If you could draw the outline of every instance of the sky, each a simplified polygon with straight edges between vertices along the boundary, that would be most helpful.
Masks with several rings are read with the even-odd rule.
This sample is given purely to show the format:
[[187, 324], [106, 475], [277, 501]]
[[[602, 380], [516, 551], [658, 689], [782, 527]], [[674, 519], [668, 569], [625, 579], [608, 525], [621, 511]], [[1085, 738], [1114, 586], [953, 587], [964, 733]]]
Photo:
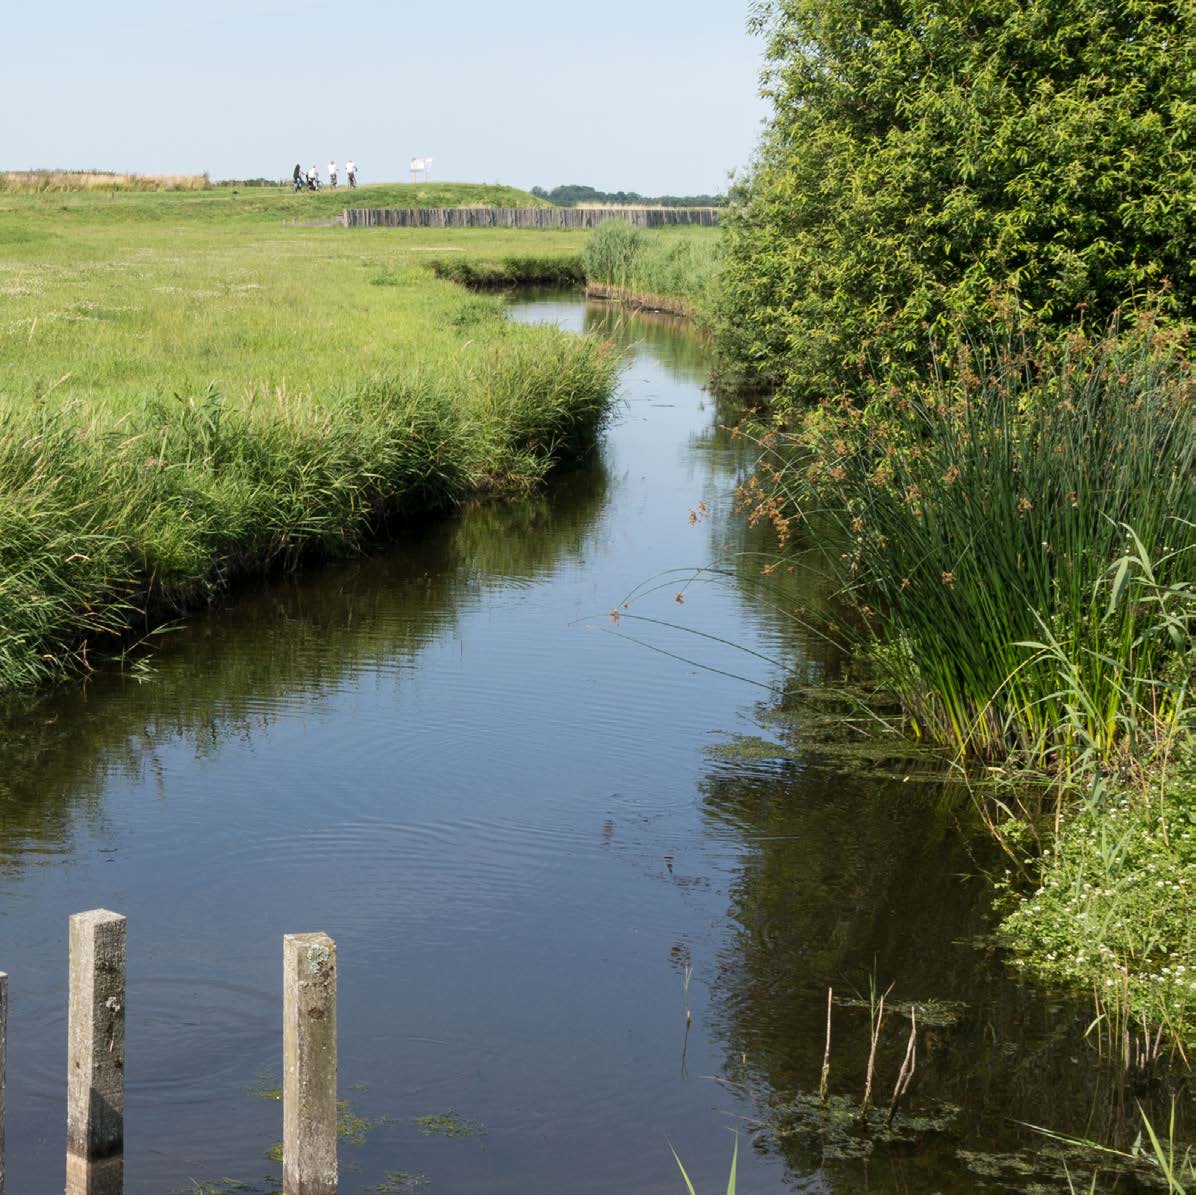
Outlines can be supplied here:
[[410, 157], [431, 156], [433, 179], [545, 186], [572, 183], [652, 195], [725, 191], [729, 172], [749, 165], [766, 109], [758, 94], [762, 44], [746, 32], [748, 0], [606, 0], [599, 4], [454, 0], [203, 0], [184, 4], [171, 0], [57, 0], [55, 4], [4, 1], [4, 101], [0, 106], [0, 169], [63, 168], [169, 173], [209, 172], [213, 178], [289, 176], [293, 165], [356, 159], [363, 182], [405, 180]]

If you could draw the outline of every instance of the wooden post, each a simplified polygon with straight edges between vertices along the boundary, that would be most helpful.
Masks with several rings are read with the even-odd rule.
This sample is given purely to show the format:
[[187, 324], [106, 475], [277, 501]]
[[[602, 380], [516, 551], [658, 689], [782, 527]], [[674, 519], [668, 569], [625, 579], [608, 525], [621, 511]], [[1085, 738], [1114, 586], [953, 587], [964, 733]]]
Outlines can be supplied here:
[[6, 1072], [6, 1042], [8, 991], [8, 976], [0, 971], [0, 1195], [4, 1195], [5, 1187], [5, 1094]]
[[332, 939], [323, 933], [285, 935], [283, 941], [284, 966], [283, 1089], [284, 1108], [283, 1195], [337, 1195], [337, 1126], [336, 947]]
[[123, 1135], [125, 1006], [126, 918], [103, 909], [73, 915], [69, 923], [70, 975], [68, 1034], [68, 1101], [66, 1195], [120, 1195], [123, 1190]]

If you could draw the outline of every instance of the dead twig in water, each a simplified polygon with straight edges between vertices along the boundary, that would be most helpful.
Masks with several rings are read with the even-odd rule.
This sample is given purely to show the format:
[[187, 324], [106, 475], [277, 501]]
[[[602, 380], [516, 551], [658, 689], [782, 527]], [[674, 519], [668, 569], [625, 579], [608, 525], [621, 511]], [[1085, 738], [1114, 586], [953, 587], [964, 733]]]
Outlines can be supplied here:
[[870, 1032], [871, 1040], [864, 1095], [861, 1108], [861, 1117], [865, 1117], [871, 1105], [871, 1099], [877, 1048], [885, 1011], [885, 1001], [893, 987], [891, 983], [870, 1012]]
[[891, 1125], [899, 1100], [905, 1093], [916, 1068], [916, 1039], [917, 1033], [916, 1006], [911, 1004], [910, 1009], [911, 1028], [905, 1056], [897, 1080], [886, 1118], [886, 1125]]
[[825, 1104], [827, 1098], [832, 1035], [832, 1014], [833, 988], [828, 987], [827, 1002], [826, 1035], [824, 1057], [821, 1071], [819, 1091], [819, 1100]]

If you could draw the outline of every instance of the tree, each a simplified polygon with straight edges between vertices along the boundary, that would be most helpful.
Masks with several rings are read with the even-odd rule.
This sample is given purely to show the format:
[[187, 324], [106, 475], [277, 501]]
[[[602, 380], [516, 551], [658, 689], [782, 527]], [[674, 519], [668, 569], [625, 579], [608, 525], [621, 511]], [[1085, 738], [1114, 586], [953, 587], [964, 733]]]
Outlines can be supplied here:
[[955, 317], [981, 324], [994, 291], [1012, 291], [1050, 327], [1084, 313], [1099, 319], [1146, 291], [1170, 287], [1172, 310], [1190, 315], [1196, 274], [1191, 250], [1196, 199], [1191, 151], [1196, 108], [1191, 0], [775, 0], [756, 9], [753, 26], [768, 39], [764, 92], [775, 108], [752, 172], [732, 197], [719, 336], [724, 371], [730, 378], [781, 388], [783, 401], [808, 398], [848, 388], [862, 363], [883, 371], [924, 365], [930, 333]]

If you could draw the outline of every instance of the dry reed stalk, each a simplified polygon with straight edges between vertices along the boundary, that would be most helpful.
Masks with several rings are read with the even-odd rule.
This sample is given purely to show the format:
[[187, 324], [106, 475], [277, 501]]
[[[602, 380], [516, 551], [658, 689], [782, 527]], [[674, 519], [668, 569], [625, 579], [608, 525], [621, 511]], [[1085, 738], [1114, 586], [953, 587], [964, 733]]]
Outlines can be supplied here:
[[826, 1033], [825, 1047], [820, 1079], [819, 1096], [821, 1102], [825, 1103], [827, 1098], [832, 1034], [832, 1012], [833, 988], [828, 987], [827, 1002]]
[[911, 1004], [910, 1013], [911, 1024], [906, 1053], [895, 1085], [892, 1098], [886, 1118], [886, 1124], [891, 1124], [899, 1101], [906, 1091], [916, 1069], [916, 1037], [917, 1033], [916, 1016], [916, 1006]]
[[0, 172], [0, 192], [25, 193], [114, 190], [143, 192], [152, 191], [183, 191], [206, 190], [212, 186], [206, 174], [143, 174], [97, 171], [46, 170], [22, 171]]
[[871, 1098], [875, 1069], [876, 1053], [884, 1015], [885, 1000], [892, 987], [882, 994], [876, 1007], [874, 1020], [870, 1011], [870, 1032], [871, 1040], [864, 1095], [860, 1115], [865, 1117], [871, 1105]]

